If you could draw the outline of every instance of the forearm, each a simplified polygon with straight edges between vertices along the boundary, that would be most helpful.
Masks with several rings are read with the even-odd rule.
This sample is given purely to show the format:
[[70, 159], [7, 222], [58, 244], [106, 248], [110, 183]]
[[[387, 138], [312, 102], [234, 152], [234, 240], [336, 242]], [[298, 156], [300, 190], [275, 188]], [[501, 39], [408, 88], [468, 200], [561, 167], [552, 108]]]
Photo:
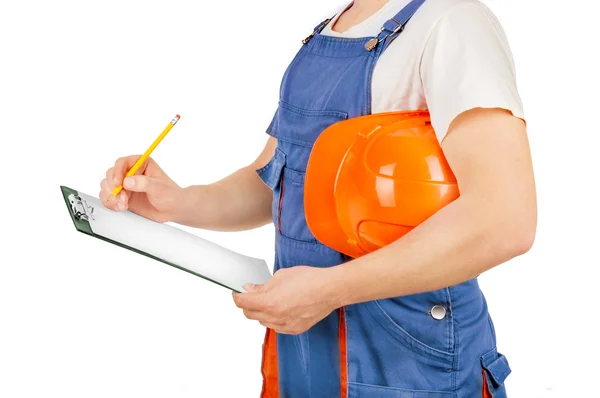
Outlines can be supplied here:
[[508, 203], [493, 203], [493, 199], [487, 200], [473, 200], [461, 197], [442, 209], [396, 242], [368, 255], [331, 269], [332, 292], [341, 306], [371, 300], [406, 295], [435, 290], [463, 282], [472, 278], [495, 266], [527, 251], [532, 244], [535, 226], [535, 206], [531, 201], [515, 207]]
[[532, 165], [524, 123], [503, 109], [474, 109], [456, 118], [442, 144], [446, 157], [456, 176], [460, 191], [460, 197], [440, 210], [397, 241], [379, 250], [329, 270], [331, 299], [343, 305], [376, 299], [400, 296], [435, 290], [464, 282], [510, 259], [528, 251], [534, 240], [537, 222], [537, 204]]
[[182, 190], [181, 211], [172, 221], [185, 225], [198, 228], [221, 231], [235, 231], [251, 229], [264, 225], [271, 221], [271, 212], [272, 192], [260, 179], [256, 174], [253, 165], [240, 169], [222, 180], [208, 185], [196, 185], [188, 187]]

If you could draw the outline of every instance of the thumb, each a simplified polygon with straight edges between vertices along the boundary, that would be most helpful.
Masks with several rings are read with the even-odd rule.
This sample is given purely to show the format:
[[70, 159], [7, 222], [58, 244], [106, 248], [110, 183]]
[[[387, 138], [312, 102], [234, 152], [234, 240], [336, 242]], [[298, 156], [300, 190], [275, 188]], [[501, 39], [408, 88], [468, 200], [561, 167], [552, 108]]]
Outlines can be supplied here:
[[249, 293], [259, 293], [264, 291], [264, 285], [259, 284], [255, 284], [247, 283], [243, 285], [244, 290]]
[[150, 177], [143, 175], [134, 175], [136, 176], [126, 177], [123, 182], [123, 187], [128, 190], [134, 192], [144, 192], [148, 193], [152, 190], [154, 185], [152, 180]]

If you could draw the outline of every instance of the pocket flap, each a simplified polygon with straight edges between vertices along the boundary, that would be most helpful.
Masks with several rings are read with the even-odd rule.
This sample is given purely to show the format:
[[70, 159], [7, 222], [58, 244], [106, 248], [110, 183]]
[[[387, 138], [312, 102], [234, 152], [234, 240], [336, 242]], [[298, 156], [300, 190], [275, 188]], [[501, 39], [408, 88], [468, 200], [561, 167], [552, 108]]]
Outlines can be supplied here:
[[496, 348], [481, 356], [481, 362], [482, 366], [486, 371], [495, 387], [502, 386], [507, 377], [511, 372], [509, 364], [505, 356], [497, 351]]
[[257, 174], [266, 185], [273, 190], [277, 188], [281, 178], [281, 174], [286, 161], [286, 155], [280, 150], [277, 147], [274, 155], [271, 159], [266, 165], [256, 171]]
[[280, 100], [277, 110], [267, 130], [268, 134], [274, 137], [279, 141], [285, 141], [299, 145], [311, 147], [322, 132], [327, 128], [337, 122], [348, 119], [348, 114], [344, 112], [333, 110], [314, 110], [304, 109]]

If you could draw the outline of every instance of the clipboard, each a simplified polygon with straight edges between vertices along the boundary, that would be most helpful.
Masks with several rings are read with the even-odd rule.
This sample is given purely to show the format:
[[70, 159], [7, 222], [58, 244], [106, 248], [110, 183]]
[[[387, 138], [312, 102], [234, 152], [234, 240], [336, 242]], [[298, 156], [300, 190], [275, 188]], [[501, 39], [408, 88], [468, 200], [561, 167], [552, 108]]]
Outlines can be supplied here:
[[126, 249], [187, 272], [236, 292], [242, 292], [244, 283], [263, 284], [272, 276], [265, 260], [243, 255], [170, 225], [156, 222], [129, 211], [117, 212], [107, 208], [99, 199], [61, 185], [62, 195], [76, 230], [90, 236]]

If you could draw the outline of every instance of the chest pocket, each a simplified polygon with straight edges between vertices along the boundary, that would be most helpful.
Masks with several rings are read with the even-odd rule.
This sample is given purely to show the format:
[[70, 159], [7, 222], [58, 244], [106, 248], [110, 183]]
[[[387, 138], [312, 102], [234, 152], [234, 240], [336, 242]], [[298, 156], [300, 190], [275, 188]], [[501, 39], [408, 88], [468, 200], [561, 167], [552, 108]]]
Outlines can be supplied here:
[[347, 119], [347, 113], [327, 110], [306, 110], [281, 101], [279, 107], [267, 132], [278, 140], [278, 146], [272, 159], [267, 165], [256, 171], [263, 182], [273, 190], [272, 217], [277, 232], [287, 238], [305, 242], [319, 243], [309, 229], [305, 220], [304, 201], [304, 191], [305, 171], [312, 146], [322, 131], [334, 123]]
[[[305, 109], [281, 100], [279, 106], [271, 123], [267, 131], [268, 134], [282, 141], [311, 148], [318, 136], [328, 127], [337, 122], [348, 119], [348, 113], [335, 110], [313, 110]], [[305, 170], [308, 157], [304, 161], [304, 166], [300, 169]]]

